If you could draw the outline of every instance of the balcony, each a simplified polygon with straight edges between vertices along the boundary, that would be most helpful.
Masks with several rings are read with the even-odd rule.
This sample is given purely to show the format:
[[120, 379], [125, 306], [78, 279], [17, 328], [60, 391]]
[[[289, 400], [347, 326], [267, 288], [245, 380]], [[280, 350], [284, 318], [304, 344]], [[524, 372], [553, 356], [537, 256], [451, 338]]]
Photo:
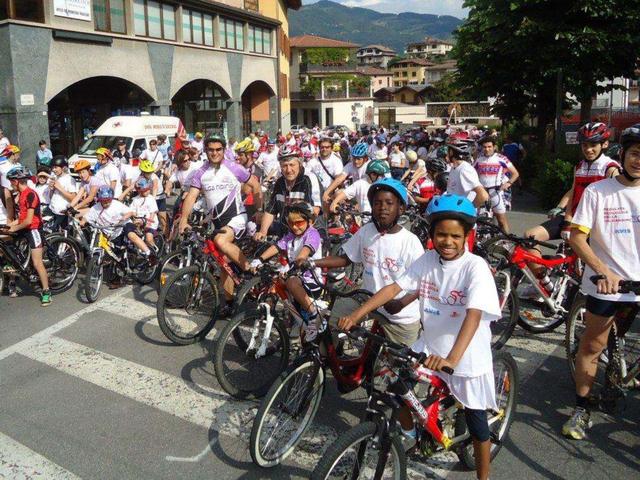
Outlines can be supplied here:
[[325, 86], [323, 82], [318, 93], [296, 92], [291, 92], [291, 100], [304, 101], [342, 100], [353, 99], [363, 99], [373, 97], [370, 88], [357, 88], [350, 85], [331, 85]]
[[342, 73], [355, 73], [357, 64], [354, 62], [347, 62], [349, 63], [337, 64], [317, 64], [301, 63], [299, 67], [302, 74], [319, 74]]

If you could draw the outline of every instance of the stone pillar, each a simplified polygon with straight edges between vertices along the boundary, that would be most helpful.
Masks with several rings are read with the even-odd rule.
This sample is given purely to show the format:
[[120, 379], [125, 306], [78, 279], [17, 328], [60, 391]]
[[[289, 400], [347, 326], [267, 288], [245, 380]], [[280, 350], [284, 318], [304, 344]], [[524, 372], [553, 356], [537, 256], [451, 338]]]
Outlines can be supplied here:
[[324, 100], [325, 96], [324, 80], [321, 80], [321, 100]]
[[231, 99], [227, 101], [226, 120], [226, 127], [227, 125], [226, 133], [227, 137], [243, 138], [242, 113], [242, 109], [241, 100], [235, 100]]
[[347, 99], [350, 98], [350, 81], [348, 80], [346, 80], [346, 97]]
[[319, 108], [320, 112], [319, 111], [320, 128], [324, 128], [327, 126], [326, 123], [325, 112], [325, 108], [323, 103], [321, 103]]

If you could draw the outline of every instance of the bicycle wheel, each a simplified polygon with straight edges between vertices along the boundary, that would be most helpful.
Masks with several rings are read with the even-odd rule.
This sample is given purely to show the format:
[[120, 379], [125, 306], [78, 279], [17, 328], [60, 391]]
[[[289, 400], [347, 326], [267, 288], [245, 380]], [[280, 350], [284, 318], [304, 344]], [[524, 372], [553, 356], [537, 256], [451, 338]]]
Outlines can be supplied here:
[[[373, 422], [368, 421], [354, 427], [338, 437], [327, 449], [311, 474], [311, 480], [346, 479], [355, 480], [359, 479], [368, 480], [374, 477], [381, 450], [379, 442], [377, 425]], [[398, 436], [390, 436], [391, 448], [381, 479], [403, 480], [407, 478], [406, 454]]]
[[[519, 385], [519, 376], [516, 362], [511, 355], [503, 351], [493, 353], [493, 367], [496, 401], [498, 408], [497, 412], [487, 411], [490, 433], [496, 441], [491, 442], [490, 457], [492, 461], [498, 453], [504, 441], [515, 416], [516, 410]], [[456, 452], [466, 467], [472, 470], [476, 469], [473, 446], [469, 444], [460, 451]], [[457, 436], [466, 433], [466, 421], [456, 425], [455, 434]]]
[[[512, 288], [503, 305], [501, 318], [490, 324], [492, 335], [491, 345], [494, 350], [498, 350], [503, 347], [512, 335], [517, 323], [519, 316], [519, 300], [514, 290]], [[503, 270], [496, 273], [494, 277], [501, 303], [503, 299], [503, 292], [509, 280], [506, 276], [510, 274]]]
[[65, 237], [59, 236], [48, 237], [46, 241], [43, 258], [44, 264], [48, 274], [50, 291], [55, 294], [59, 294], [71, 288], [77, 277], [79, 269], [79, 261], [80, 253], [76, 244]]
[[142, 270], [138, 270], [134, 275], [135, 280], [140, 284], [146, 285], [152, 282], [156, 277], [156, 273], [158, 266], [157, 259], [152, 262], [150, 258], [143, 258], [137, 255], [135, 259], [131, 258], [131, 260], [136, 262], [138, 265], [143, 264]]
[[269, 388], [286, 367], [289, 360], [289, 338], [285, 327], [278, 318], [274, 318], [270, 334], [264, 346], [264, 351], [261, 351], [263, 336], [266, 325], [265, 313], [260, 309], [240, 313], [228, 322], [216, 341], [214, 361], [214, 366], [218, 382], [227, 393], [236, 398], [258, 398], [264, 396]]
[[162, 288], [166, 283], [169, 277], [177, 271], [187, 267], [191, 266], [192, 262], [183, 250], [179, 250], [170, 253], [161, 258], [158, 265], [157, 272], [159, 280], [159, 288]]
[[161, 289], [157, 303], [157, 316], [159, 325], [163, 333], [168, 339], [177, 344], [185, 345], [194, 343], [205, 336], [213, 327], [219, 305], [218, 291], [213, 276], [208, 273], [201, 277], [200, 267], [194, 265], [175, 272]]
[[[559, 313], [555, 313], [547, 312], [548, 308], [545, 304], [525, 298], [519, 297], [520, 313], [517, 323], [526, 330], [532, 333], [546, 333], [554, 330], [564, 323], [566, 316]], [[513, 281], [512, 289], [517, 293], [519, 288], [524, 285], [530, 285], [530, 281], [525, 277], [518, 275]]]
[[263, 400], [256, 416], [252, 427], [250, 445], [250, 453], [254, 463], [262, 467], [272, 467], [277, 465], [287, 458], [301, 439], [304, 433], [315, 417], [323, 394], [325, 383], [325, 371], [309, 355], [298, 358], [276, 381], [271, 387]]
[[491, 266], [494, 267], [504, 260], [508, 261], [511, 256], [511, 253], [515, 245], [513, 241], [502, 235], [489, 238], [482, 243], [482, 247], [486, 255], [486, 259]]
[[94, 254], [89, 260], [85, 275], [85, 281], [84, 290], [86, 298], [89, 303], [92, 303], [96, 301], [98, 297], [100, 288], [103, 280], [103, 267], [102, 260], [98, 254]]
[[585, 328], [584, 315], [586, 311], [585, 305], [587, 301], [583, 295], [579, 295], [574, 302], [567, 317], [565, 337], [565, 350], [571, 376], [575, 379], [575, 357], [577, 353], [580, 338]]

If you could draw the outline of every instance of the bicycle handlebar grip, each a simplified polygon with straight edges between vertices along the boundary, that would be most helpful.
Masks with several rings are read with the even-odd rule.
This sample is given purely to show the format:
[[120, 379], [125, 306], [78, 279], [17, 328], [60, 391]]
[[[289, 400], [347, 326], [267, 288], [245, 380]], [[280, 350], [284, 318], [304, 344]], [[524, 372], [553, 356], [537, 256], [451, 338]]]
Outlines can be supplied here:
[[597, 284], [598, 281], [607, 278], [603, 275], [594, 275], [590, 277], [590, 281], [594, 284]]
[[454, 370], [451, 368], [446, 366], [442, 368], [442, 371], [447, 374], [452, 375], [454, 374]]

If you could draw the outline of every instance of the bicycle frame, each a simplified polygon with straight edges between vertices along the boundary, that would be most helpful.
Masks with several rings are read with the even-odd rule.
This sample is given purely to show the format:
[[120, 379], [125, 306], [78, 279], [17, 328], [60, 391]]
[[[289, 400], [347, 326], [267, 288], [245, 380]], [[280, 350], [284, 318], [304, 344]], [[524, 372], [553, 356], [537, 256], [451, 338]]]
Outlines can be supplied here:
[[226, 273], [230, 276], [236, 286], [238, 286], [241, 282], [241, 281], [233, 270], [230, 265], [227, 261], [224, 256], [218, 249], [215, 244], [213, 240], [209, 239], [205, 239], [205, 245], [204, 243], [203, 253], [213, 258], [219, 266], [223, 268]]

